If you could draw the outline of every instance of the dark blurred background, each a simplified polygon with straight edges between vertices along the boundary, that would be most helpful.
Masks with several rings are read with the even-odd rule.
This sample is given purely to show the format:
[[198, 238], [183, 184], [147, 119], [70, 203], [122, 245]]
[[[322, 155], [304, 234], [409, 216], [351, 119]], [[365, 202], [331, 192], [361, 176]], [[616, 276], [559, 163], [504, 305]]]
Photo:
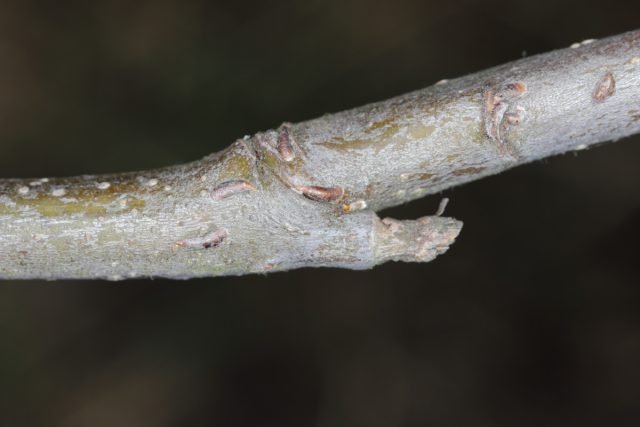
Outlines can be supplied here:
[[[636, 137], [592, 150], [539, 162], [446, 192], [451, 201], [448, 213], [466, 222], [461, 237], [447, 254], [428, 264], [387, 264], [367, 272], [307, 269], [286, 273], [185, 281], [143, 280], [120, 282], [0, 282], [0, 426], [8, 426], [448, 426], [555, 426], [636, 425], [640, 424], [640, 145]], [[309, 0], [295, 2], [174, 0], [0, 1], [0, 175], [4, 177], [56, 176], [144, 169], [193, 160], [220, 149], [245, 134], [379, 100], [511, 60], [640, 27], [640, 2], [530, 1], [525, 2]], [[441, 196], [436, 195], [383, 213], [401, 218], [413, 218], [434, 212]]]

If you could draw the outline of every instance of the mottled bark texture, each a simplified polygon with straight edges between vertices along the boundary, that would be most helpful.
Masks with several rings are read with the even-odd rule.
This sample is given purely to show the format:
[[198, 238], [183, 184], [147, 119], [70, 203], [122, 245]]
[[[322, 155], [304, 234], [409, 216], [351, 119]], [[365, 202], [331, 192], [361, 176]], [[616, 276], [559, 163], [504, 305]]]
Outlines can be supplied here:
[[239, 140], [225, 150], [193, 163], [140, 173], [43, 179], [5, 179], [0, 182], [0, 278], [119, 278], [157, 276], [180, 278], [253, 273], [322, 266], [366, 269], [388, 260], [427, 262], [446, 250], [461, 230], [461, 222], [435, 215], [408, 222], [380, 218], [373, 212], [541, 158], [611, 140], [615, 140], [640, 131], [640, 30], [602, 40], [580, 42], [566, 49], [524, 59], [375, 104], [297, 124], [284, 124], [278, 128]]

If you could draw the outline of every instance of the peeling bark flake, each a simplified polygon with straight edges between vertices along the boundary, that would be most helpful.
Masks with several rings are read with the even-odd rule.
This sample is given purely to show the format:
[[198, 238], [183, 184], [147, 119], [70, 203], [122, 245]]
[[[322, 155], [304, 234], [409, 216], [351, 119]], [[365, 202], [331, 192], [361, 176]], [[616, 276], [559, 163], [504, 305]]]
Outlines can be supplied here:
[[509, 83], [498, 89], [491, 88], [486, 91], [484, 96], [483, 103], [484, 110], [483, 114], [484, 118], [484, 125], [486, 134], [493, 142], [497, 143], [498, 148], [501, 152], [505, 152], [517, 159], [517, 154], [516, 149], [505, 140], [504, 136], [511, 126], [516, 126], [520, 124], [524, 118], [525, 109], [521, 106], [513, 105], [514, 101], [518, 98], [522, 97], [527, 91], [527, 85], [523, 82], [519, 81], [517, 82]]
[[440, 202], [437, 210], [435, 214], [435, 216], [442, 216], [444, 213], [447, 206], [449, 202], [449, 198], [443, 198]]
[[243, 192], [248, 191], [256, 191], [256, 189], [253, 185], [248, 182], [244, 180], [229, 180], [231, 181], [226, 181], [220, 184], [213, 189], [211, 193], [211, 197], [215, 200], [221, 200], [233, 195]]

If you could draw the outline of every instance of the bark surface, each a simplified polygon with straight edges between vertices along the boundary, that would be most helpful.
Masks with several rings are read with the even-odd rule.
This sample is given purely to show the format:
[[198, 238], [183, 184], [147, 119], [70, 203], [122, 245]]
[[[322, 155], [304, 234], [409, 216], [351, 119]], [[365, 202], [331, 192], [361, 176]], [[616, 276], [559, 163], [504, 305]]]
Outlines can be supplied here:
[[601, 40], [580, 42], [566, 49], [534, 56], [374, 104], [296, 124], [289, 124], [236, 141], [227, 149], [193, 163], [137, 173], [61, 178], [0, 179], [0, 278], [106, 278], [114, 280], [144, 276], [183, 278], [254, 273], [323, 266], [365, 269], [390, 260], [426, 262], [447, 250], [463, 227], [459, 221], [437, 215], [404, 221], [379, 218], [374, 212], [535, 160], [640, 132], [640, 30]]

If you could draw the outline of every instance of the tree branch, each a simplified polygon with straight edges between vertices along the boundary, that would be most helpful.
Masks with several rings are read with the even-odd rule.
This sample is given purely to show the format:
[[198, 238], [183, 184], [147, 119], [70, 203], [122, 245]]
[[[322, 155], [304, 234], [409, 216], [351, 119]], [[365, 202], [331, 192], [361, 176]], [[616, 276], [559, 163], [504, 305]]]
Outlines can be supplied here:
[[364, 269], [391, 260], [427, 262], [446, 250], [460, 232], [461, 222], [436, 215], [414, 221], [380, 220], [374, 212], [548, 156], [623, 137], [640, 131], [640, 30], [597, 41], [587, 41], [565, 49], [521, 60], [381, 102], [297, 124], [289, 124], [239, 140], [223, 151], [193, 163], [138, 173], [44, 179], [10, 179], [0, 180], [0, 278], [108, 278], [114, 280], [144, 275], [180, 278], [253, 273], [322, 266]]

